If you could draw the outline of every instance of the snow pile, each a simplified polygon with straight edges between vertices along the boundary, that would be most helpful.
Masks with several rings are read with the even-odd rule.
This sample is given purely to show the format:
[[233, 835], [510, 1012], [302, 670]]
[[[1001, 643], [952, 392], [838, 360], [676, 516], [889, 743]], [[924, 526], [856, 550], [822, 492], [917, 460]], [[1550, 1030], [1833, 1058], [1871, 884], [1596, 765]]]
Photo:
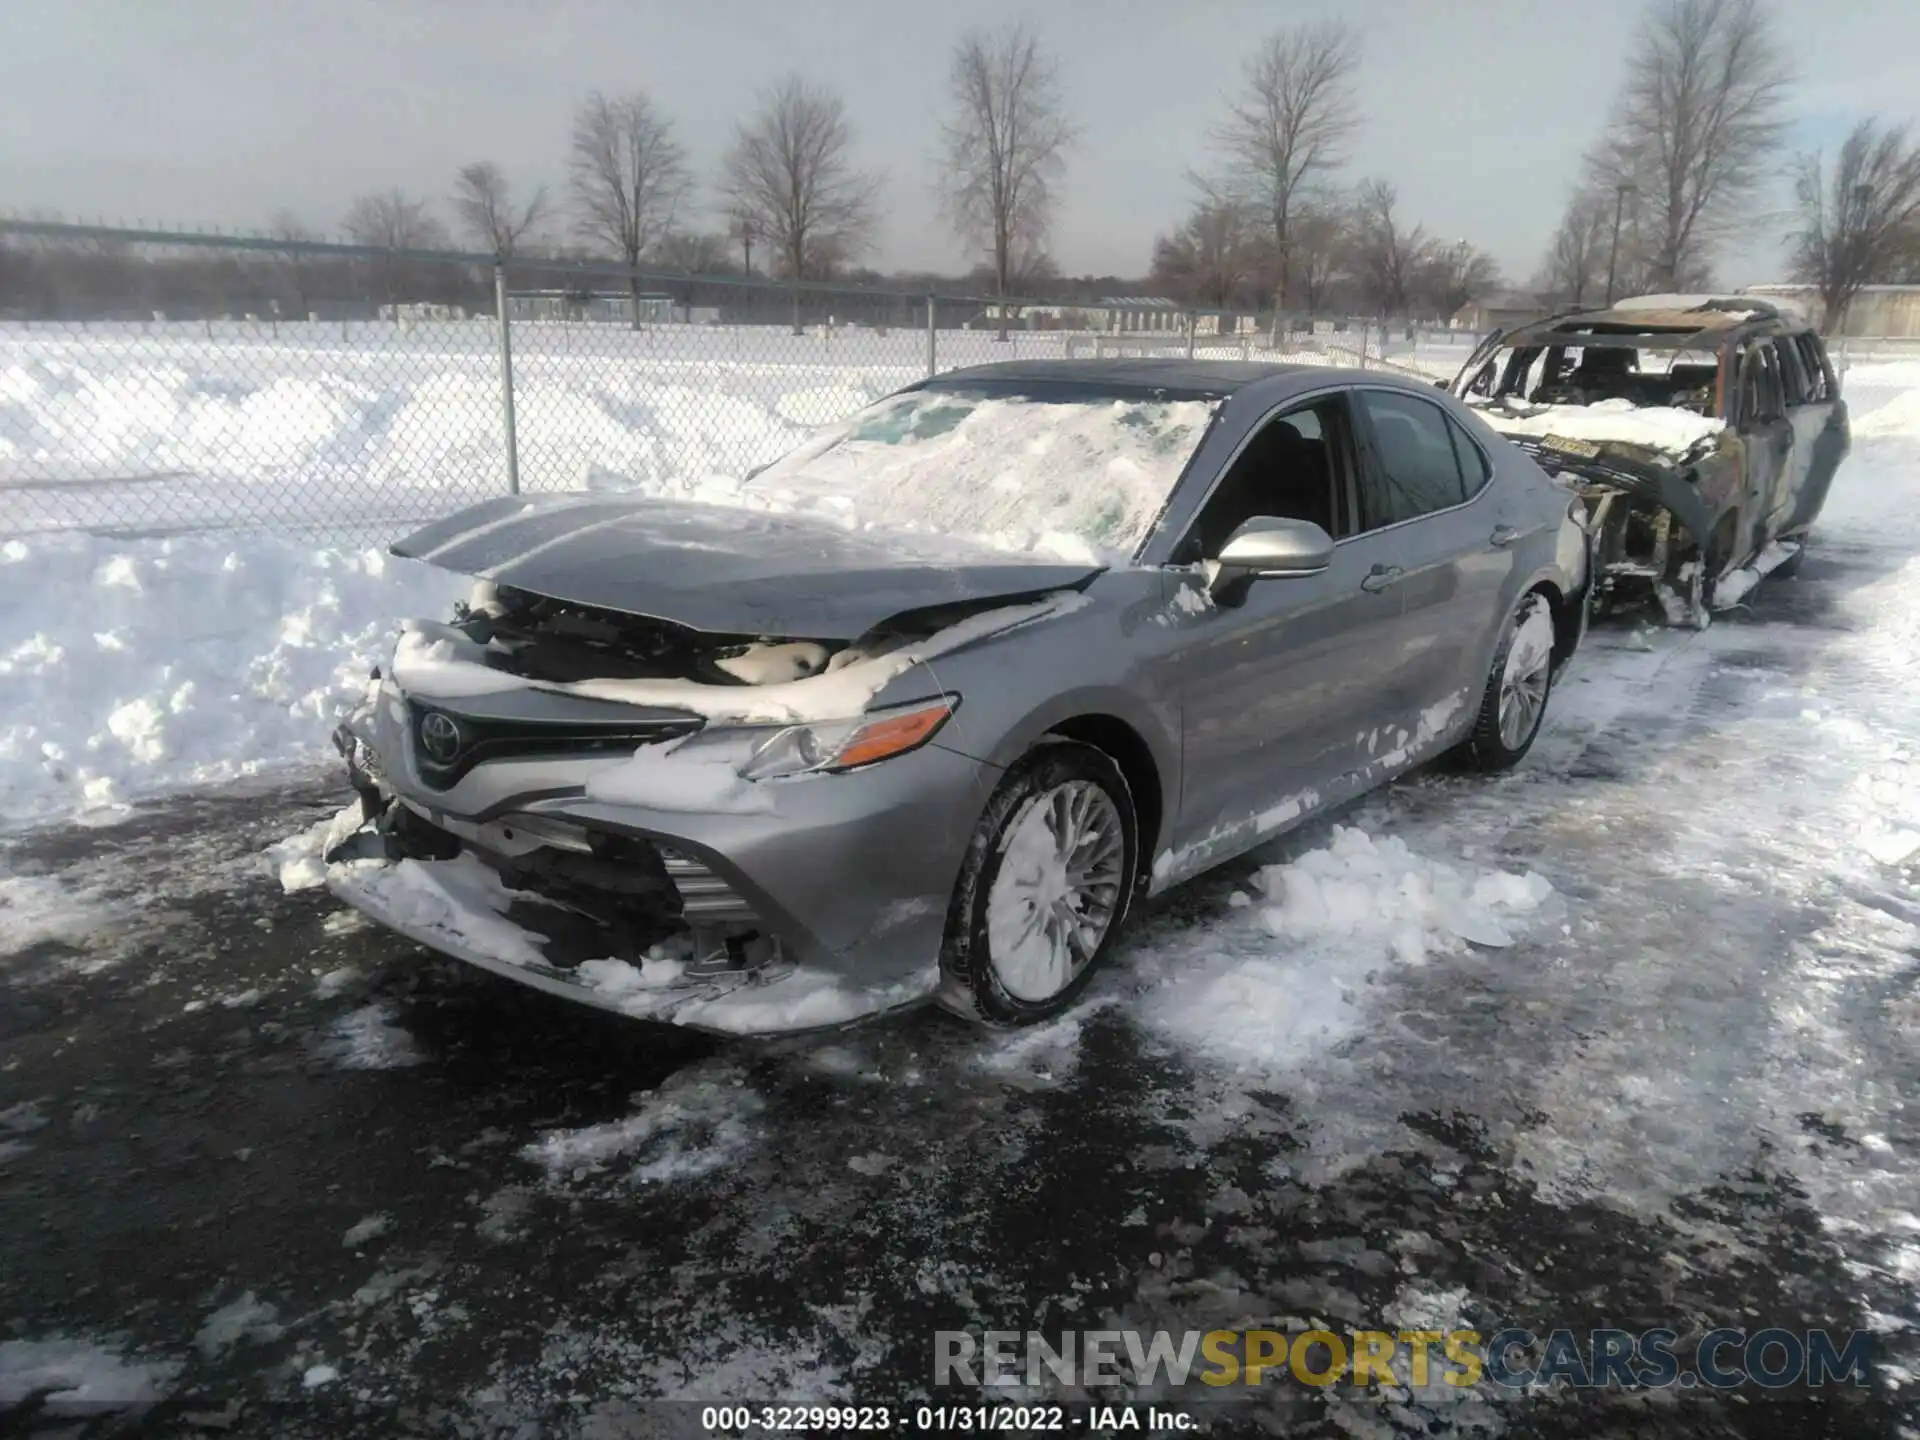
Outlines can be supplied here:
[[56, 1335], [46, 1340], [0, 1340], [0, 1407], [16, 1406], [35, 1396], [44, 1396], [43, 1416], [97, 1415], [100, 1410], [153, 1404], [164, 1398], [183, 1366], [180, 1361], [167, 1359], [130, 1359], [99, 1343]]
[[1377, 840], [1355, 828], [1334, 826], [1329, 844], [1286, 864], [1263, 867], [1253, 881], [1260, 898], [1182, 945], [1156, 951], [1135, 967], [1150, 970], [1151, 989], [1140, 1003], [1141, 1016], [1198, 1048], [1275, 1066], [1292, 1064], [1353, 1032], [1360, 1020], [1360, 997], [1376, 975], [1392, 965], [1419, 965], [1431, 955], [1463, 953], [1470, 946], [1506, 948], [1540, 920], [1554, 887], [1539, 874], [1475, 868], [1464, 870], [1416, 855], [1397, 835]]
[[715, 1171], [748, 1153], [761, 1137], [755, 1121], [765, 1106], [736, 1066], [703, 1064], [677, 1073], [658, 1091], [642, 1091], [632, 1097], [636, 1112], [622, 1119], [572, 1130], [552, 1130], [521, 1150], [522, 1158], [545, 1169], [550, 1180], [579, 1179], [604, 1170], [616, 1160], [631, 1160], [626, 1177], [639, 1185], [688, 1178]]
[[353, 833], [362, 823], [361, 807], [356, 799], [334, 814], [268, 847], [263, 855], [287, 894], [325, 885], [326, 871], [324, 860], [326, 853]]
[[364, 692], [367, 674], [399, 615], [444, 612], [459, 589], [452, 577], [372, 551], [315, 549], [267, 536], [115, 541], [77, 534], [0, 542], [0, 814], [41, 816], [105, 806], [188, 785], [227, 780], [322, 755], [331, 726]]
[[1475, 406], [1477, 412], [1491, 427], [1508, 436], [1547, 437], [1642, 446], [1678, 459], [1723, 430], [1724, 421], [1674, 407], [1637, 407], [1628, 399], [1606, 399], [1589, 405], [1569, 404], [1530, 405], [1522, 401], [1505, 399], [1496, 404]]

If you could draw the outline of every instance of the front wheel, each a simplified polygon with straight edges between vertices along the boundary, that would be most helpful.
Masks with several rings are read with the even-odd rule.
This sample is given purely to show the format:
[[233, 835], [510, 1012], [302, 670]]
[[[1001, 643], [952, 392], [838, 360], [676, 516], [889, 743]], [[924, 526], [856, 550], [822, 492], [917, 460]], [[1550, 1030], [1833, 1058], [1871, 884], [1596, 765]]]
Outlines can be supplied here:
[[942, 1002], [970, 1018], [992, 1025], [1024, 1025], [1059, 1014], [1079, 995], [1116, 940], [1133, 892], [1138, 866], [1137, 824], [1131, 793], [1117, 765], [1103, 752], [1075, 742], [1047, 742], [1007, 771], [975, 829], [950, 906], [942, 960]]
[[1545, 596], [1536, 592], [1526, 597], [1515, 614], [1496, 652], [1474, 729], [1457, 752], [1470, 769], [1491, 773], [1511, 769], [1526, 755], [1540, 730], [1553, 681], [1552, 658], [1556, 636], [1552, 608]]

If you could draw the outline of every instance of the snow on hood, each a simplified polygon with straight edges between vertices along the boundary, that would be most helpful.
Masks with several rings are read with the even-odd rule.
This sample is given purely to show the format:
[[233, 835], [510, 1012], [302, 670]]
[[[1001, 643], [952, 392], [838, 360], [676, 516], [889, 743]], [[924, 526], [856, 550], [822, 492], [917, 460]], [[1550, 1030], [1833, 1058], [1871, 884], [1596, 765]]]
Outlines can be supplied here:
[[1678, 458], [1725, 430], [1725, 421], [1674, 407], [1637, 407], [1627, 399], [1608, 399], [1588, 405], [1572, 404], [1530, 405], [1523, 401], [1504, 399], [1495, 403], [1474, 406], [1476, 413], [1504, 436], [1548, 437], [1636, 445]]

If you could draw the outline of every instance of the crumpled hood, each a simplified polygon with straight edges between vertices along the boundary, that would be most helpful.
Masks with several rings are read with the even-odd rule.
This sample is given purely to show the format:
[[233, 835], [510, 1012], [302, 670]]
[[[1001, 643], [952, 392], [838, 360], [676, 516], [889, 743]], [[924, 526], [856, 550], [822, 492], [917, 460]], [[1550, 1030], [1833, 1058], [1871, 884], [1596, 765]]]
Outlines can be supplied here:
[[944, 537], [900, 531], [846, 529], [829, 520], [721, 505], [626, 496], [502, 497], [419, 529], [391, 547], [391, 553], [551, 598], [673, 622], [710, 633], [852, 641], [902, 611], [1021, 597], [1083, 584], [1105, 567], [1033, 558]]

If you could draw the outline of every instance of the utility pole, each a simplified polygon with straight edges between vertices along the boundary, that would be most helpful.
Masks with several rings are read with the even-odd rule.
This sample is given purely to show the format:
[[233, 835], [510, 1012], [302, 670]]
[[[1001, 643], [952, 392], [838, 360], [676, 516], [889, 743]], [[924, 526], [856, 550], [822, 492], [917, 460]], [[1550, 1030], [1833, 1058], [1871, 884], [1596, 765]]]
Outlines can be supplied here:
[[1615, 215], [1613, 222], [1606, 287], [1605, 304], [1610, 308], [1613, 302], [1616, 279], [1618, 243], [1625, 197], [1638, 189], [1632, 182], [1622, 182], [1617, 186]]

